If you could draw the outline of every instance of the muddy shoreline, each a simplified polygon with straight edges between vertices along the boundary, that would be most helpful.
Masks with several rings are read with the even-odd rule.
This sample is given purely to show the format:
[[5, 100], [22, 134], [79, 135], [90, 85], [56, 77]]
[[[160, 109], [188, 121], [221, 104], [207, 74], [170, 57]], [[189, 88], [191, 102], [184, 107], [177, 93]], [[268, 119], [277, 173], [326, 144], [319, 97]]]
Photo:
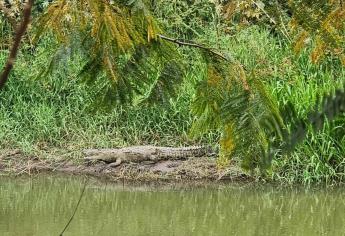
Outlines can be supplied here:
[[36, 175], [41, 173], [50, 174], [82, 175], [91, 176], [102, 180], [118, 182], [118, 181], [151, 183], [149, 182], [167, 182], [171, 183], [178, 182], [213, 182], [217, 181], [244, 182], [250, 182], [255, 179], [246, 174], [238, 167], [234, 165], [222, 170], [217, 170], [216, 161], [214, 157], [191, 158], [184, 160], [169, 160], [156, 163], [149, 162], [137, 163], [124, 163], [117, 167], [111, 167], [106, 163], [101, 162], [87, 163], [81, 159], [71, 158], [63, 158], [58, 156], [49, 158], [25, 155], [21, 150], [2, 150], [0, 153], [0, 175], [10, 176], [31, 175]]

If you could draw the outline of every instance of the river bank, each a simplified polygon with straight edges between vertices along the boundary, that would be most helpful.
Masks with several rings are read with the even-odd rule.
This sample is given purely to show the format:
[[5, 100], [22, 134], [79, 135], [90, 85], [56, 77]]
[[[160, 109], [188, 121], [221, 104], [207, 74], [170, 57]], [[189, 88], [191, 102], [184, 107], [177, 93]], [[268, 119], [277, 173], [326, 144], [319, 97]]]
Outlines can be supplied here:
[[112, 167], [103, 162], [86, 162], [79, 158], [74, 158], [54, 155], [40, 156], [32, 156], [25, 154], [20, 150], [0, 150], [0, 175], [12, 175], [16, 176], [23, 175], [35, 175], [41, 173], [62, 173], [70, 175], [86, 175], [110, 181], [157, 182], [155, 181], [167, 182], [180, 182], [209, 181], [225, 181], [242, 182], [253, 181], [254, 179], [244, 172], [237, 165], [232, 165], [223, 170], [219, 170], [216, 165], [216, 159], [213, 157], [205, 157], [191, 158], [184, 160], [172, 160], [162, 161], [155, 163], [150, 162], [130, 163], [124, 163], [116, 167]]

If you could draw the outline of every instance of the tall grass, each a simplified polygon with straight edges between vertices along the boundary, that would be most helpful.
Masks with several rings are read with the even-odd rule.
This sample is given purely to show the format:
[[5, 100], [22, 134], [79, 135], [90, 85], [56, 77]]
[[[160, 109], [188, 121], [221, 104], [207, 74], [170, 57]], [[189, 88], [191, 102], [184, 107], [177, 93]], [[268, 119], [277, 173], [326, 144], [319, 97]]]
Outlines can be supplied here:
[[[188, 101], [179, 99], [166, 106], [142, 107], [115, 107], [106, 111], [94, 111], [93, 106], [95, 100], [92, 89], [81, 83], [76, 79], [68, 75], [74, 72], [69, 70], [64, 76], [55, 75], [38, 81], [23, 75], [30, 75], [32, 66], [20, 66], [24, 63], [20, 61], [17, 65], [15, 75], [11, 78], [6, 90], [1, 95], [0, 120], [1, 132], [0, 130], [1, 147], [18, 147], [29, 151], [35, 147], [65, 147], [72, 146], [77, 148], [90, 147], [104, 147], [152, 143], [166, 145], [175, 145], [182, 144], [186, 139], [186, 133], [191, 120], [188, 109]], [[23, 73], [21, 76], [18, 72]]]
[[[290, 155], [277, 158], [274, 162], [273, 175], [274, 179], [286, 182], [302, 182], [306, 183], [325, 182], [331, 183], [345, 181], [345, 122], [344, 116], [340, 116], [334, 121], [326, 123], [322, 130], [316, 133], [309, 132], [305, 141]], [[340, 88], [345, 78], [345, 69], [336, 61], [328, 60], [319, 65], [314, 65], [309, 62], [307, 52], [299, 57], [295, 57], [293, 64], [293, 69], [286, 77], [277, 79], [271, 82], [271, 87], [273, 93], [281, 104], [285, 104], [288, 100], [295, 106], [299, 117], [306, 118], [307, 112], [311, 110], [318, 96], [331, 93], [336, 88]]]

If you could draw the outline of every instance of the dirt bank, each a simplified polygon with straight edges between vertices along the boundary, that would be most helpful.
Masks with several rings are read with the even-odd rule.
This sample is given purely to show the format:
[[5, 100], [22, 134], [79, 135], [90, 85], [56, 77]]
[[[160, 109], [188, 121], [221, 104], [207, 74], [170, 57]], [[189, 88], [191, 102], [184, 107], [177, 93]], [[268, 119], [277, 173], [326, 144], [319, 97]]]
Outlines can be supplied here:
[[141, 181], [145, 182], [156, 181], [166, 181], [170, 182], [179, 181], [213, 181], [217, 180], [240, 181], [249, 181], [253, 179], [242, 171], [238, 166], [233, 166], [221, 171], [217, 169], [215, 158], [209, 157], [205, 157], [191, 158], [186, 160], [164, 161], [156, 163], [149, 162], [135, 163], [125, 163], [115, 167], [111, 167], [107, 164], [102, 162], [87, 163], [77, 158], [48, 157], [48, 158], [24, 155], [20, 150], [2, 150], [0, 153], [0, 175], [34, 175], [40, 173], [63, 173], [75, 175], [88, 175], [114, 181]]

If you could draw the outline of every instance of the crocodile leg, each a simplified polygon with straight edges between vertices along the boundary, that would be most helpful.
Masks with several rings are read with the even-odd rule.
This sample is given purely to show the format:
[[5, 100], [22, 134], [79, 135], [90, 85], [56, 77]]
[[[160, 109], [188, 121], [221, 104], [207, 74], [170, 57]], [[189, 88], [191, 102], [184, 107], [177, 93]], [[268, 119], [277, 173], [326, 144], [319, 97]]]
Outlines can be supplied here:
[[122, 159], [121, 158], [117, 158], [116, 161], [109, 164], [108, 163], [108, 167], [116, 167], [120, 165], [121, 165], [122, 161]]

